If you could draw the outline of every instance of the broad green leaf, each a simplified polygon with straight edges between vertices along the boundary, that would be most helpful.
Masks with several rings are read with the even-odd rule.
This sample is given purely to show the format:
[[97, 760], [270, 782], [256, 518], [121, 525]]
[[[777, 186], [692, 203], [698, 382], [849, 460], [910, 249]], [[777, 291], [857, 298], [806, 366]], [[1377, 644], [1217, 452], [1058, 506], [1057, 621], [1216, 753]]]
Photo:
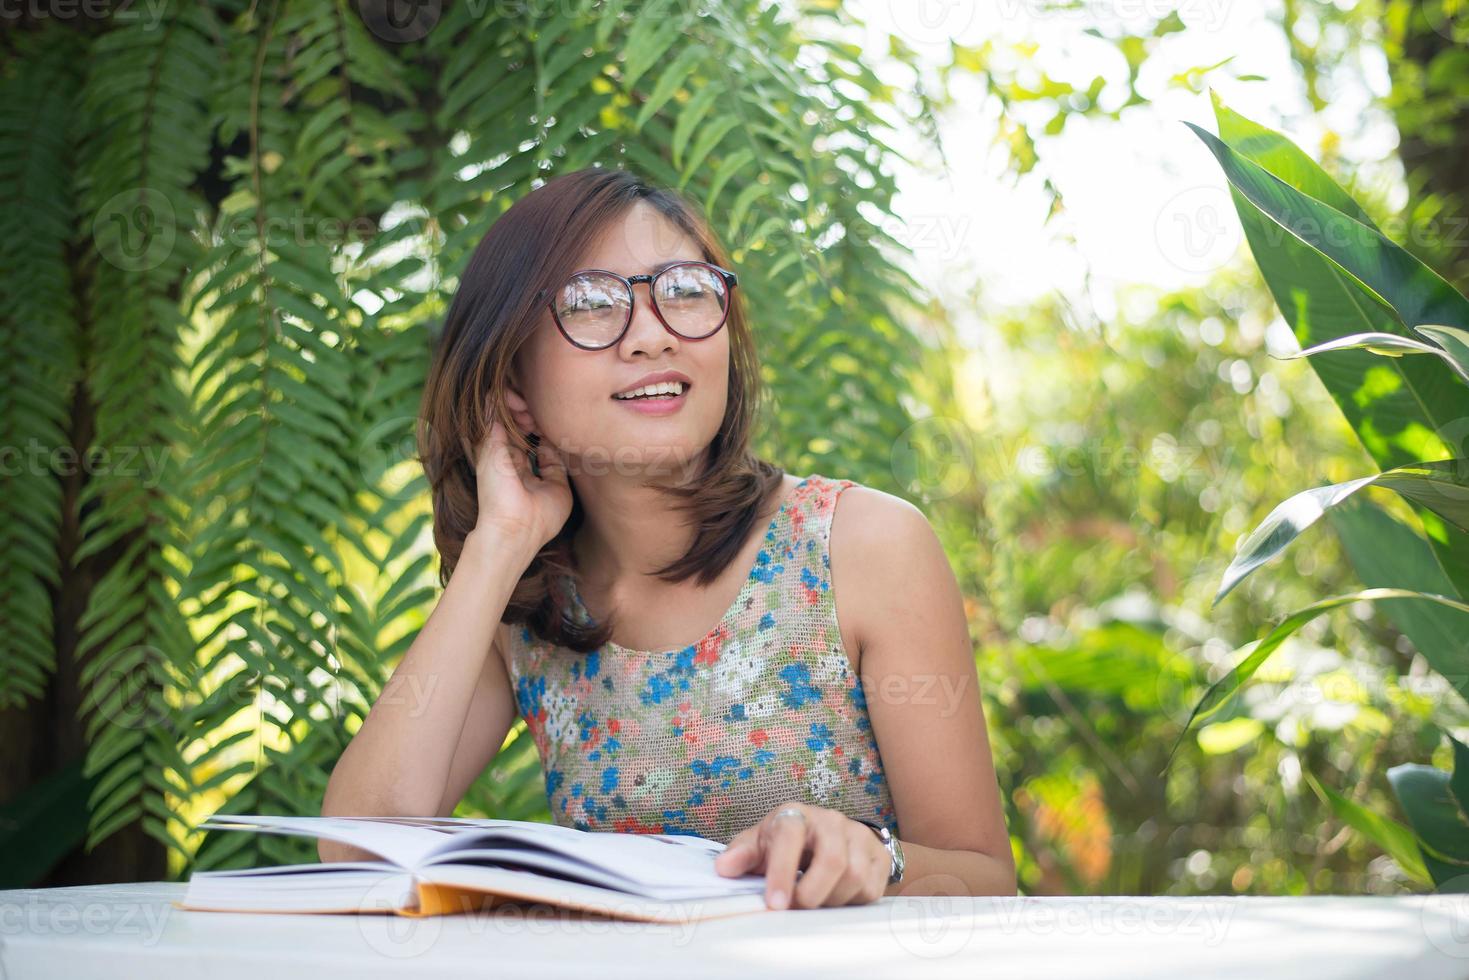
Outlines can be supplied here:
[[87, 799], [96, 782], [83, 776], [81, 760], [74, 760], [64, 768], [34, 782], [0, 809], [0, 877], [0, 888], [28, 888], [45, 876], [69, 851], [81, 844], [87, 829]]
[[1371, 226], [1372, 220], [1350, 195], [1301, 149], [1283, 135], [1237, 113], [1225, 106], [1212, 89], [1210, 94], [1221, 138], [1236, 152], [1253, 161], [1279, 179], [1318, 200]]
[[1469, 813], [1469, 748], [1451, 735], [1447, 735], [1454, 751], [1454, 770], [1450, 783], [1450, 789], [1459, 806], [1464, 812]]
[[1469, 460], [1455, 459], [1401, 466], [1379, 474], [1301, 492], [1278, 505], [1246, 539], [1226, 571], [1214, 600], [1216, 604], [1249, 574], [1282, 551], [1326, 512], [1365, 486], [1374, 485], [1389, 488], [1433, 511], [1462, 530], [1469, 530]]
[[1424, 864], [1413, 831], [1407, 826], [1350, 800], [1320, 782], [1308, 771], [1303, 774], [1314, 790], [1329, 803], [1338, 819], [1361, 834], [1395, 860], [1407, 875], [1424, 884], [1431, 883], [1431, 878]]
[[1191, 712], [1171, 750], [1164, 772], [1195, 721], [1201, 721], [1216, 714], [1282, 644], [1305, 624], [1325, 613], [1342, 606], [1361, 601], [1406, 600], [1436, 602], [1469, 614], [1469, 605], [1452, 598], [1402, 589], [1385, 588], [1365, 590], [1321, 600], [1290, 614], [1219, 680], [1209, 687]]
[[1440, 357], [1460, 377], [1469, 383], [1469, 362], [1462, 363], [1454, 354], [1442, 347], [1395, 334], [1375, 332], [1343, 336], [1290, 354], [1276, 356], [1282, 360], [1306, 357], [1326, 352], [1353, 349], [1364, 349], [1381, 356], [1398, 357], [1410, 354], [1430, 354]]
[[[1331, 510], [1328, 516], [1365, 588], [1403, 588], [1432, 594], [1453, 595], [1453, 585], [1436, 562], [1427, 541], [1417, 531], [1393, 517], [1362, 495]], [[1432, 603], [1394, 603], [1389, 615], [1437, 673], [1442, 674], [1461, 695], [1469, 701], [1469, 617], [1456, 610]]]
[[1432, 269], [1384, 236], [1377, 228], [1309, 196], [1240, 154], [1203, 128], [1187, 123], [1214, 154], [1231, 185], [1285, 233], [1324, 256], [1390, 306], [1402, 324], [1440, 324], [1469, 328], [1469, 302]]
[[1452, 793], [1450, 774], [1429, 765], [1403, 764], [1388, 769], [1388, 780], [1416, 834], [1424, 864], [1440, 891], [1459, 893], [1469, 892], [1469, 820]]
[[[1469, 325], [1469, 302], [1424, 264], [1370, 226], [1290, 186], [1199, 127], [1192, 127], [1214, 154], [1237, 195], [1263, 219], [1247, 229], [1253, 250], [1278, 302], [1305, 347], [1346, 334], [1380, 332], [1408, 335], [1408, 324]], [[1393, 403], [1391, 418], [1376, 411], [1359, 411], [1352, 421], [1367, 447], [1386, 466], [1400, 461], [1403, 452], [1422, 458], [1436, 439], [1448, 439], [1469, 415], [1469, 393], [1447, 372], [1407, 359], [1390, 362], [1403, 377], [1370, 385], [1369, 366], [1350, 389], [1337, 397], [1370, 403], [1380, 394], [1393, 393], [1410, 381], [1412, 400]], [[1347, 302], [1317, 310], [1318, 303], [1340, 297], [1344, 293]], [[1313, 316], [1311, 334], [1302, 337], [1301, 319]]]
[[[1222, 144], [1210, 137], [1205, 141], [1230, 177], [1231, 193], [1254, 258], [1277, 304], [1302, 346], [1308, 348], [1342, 336], [1366, 333], [1389, 333], [1410, 336], [1407, 324], [1462, 325], [1466, 304], [1443, 281], [1376, 233], [1369, 216], [1314, 161], [1282, 135], [1229, 110], [1213, 98]], [[1369, 453], [1382, 470], [1441, 455], [1469, 456], [1469, 390], [1441, 366], [1422, 358], [1378, 358], [1365, 351], [1346, 350], [1330, 357], [1311, 359], [1311, 365]], [[1337, 226], [1356, 231], [1356, 240], [1393, 256], [1442, 299], [1432, 305], [1457, 310], [1453, 316], [1414, 315], [1400, 296], [1419, 287], [1412, 279], [1395, 284], [1373, 275], [1372, 289], [1307, 241], [1285, 230], [1278, 211], [1288, 200], [1299, 223], [1330, 231], [1341, 242]], [[1461, 597], [1469, 594], [1469, 537], [1423, 513], [1437, 560]], [[1248, 185], [1253, 198], [1234, 182]]]
[[1460, 376], [1469, 381], [1469, 331], [1451, 326], [1432, 324], [1420, 324], [1413, 327], [1416, 331], [1428, 337], [1442, 347], [1446, 353], [1442, 355], [1455, 369]]

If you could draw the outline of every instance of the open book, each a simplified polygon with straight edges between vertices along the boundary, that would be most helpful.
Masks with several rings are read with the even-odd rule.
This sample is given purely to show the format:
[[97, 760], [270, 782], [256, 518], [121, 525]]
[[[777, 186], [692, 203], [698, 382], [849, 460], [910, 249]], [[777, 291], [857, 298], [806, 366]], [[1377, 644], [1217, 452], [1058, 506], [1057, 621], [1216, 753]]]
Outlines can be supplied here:
[[509, 901], [543, 903], [622, 919], [681, 923], [766, 910], [764, 875], [722, 876], [712, 864], [727, 845], [696, 836], [583, 831], [551, 824], [515, 820], [432, 817], [310, 817], [231, 815], [205, 821], [204, 828], [247, 830], [322, 838], [348, 844], [381, 857], [382, 861], [348, 861], [194, 872], [178, 908], [189, 910], [260, 912], [385, 912], [416, 917], [490, 909]]

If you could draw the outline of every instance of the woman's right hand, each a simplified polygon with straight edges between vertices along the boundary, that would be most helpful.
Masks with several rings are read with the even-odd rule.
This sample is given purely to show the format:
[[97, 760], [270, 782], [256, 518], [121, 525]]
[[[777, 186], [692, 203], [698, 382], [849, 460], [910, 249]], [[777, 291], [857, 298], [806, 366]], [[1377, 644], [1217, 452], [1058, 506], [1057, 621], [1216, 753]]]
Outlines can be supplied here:
[[488, 529], [508, 540], [524, 543], [532, 556], [563, 528], [572, 511], [572, 493], [564, 461], [553, 445], [542, 436], [536, 446], [538, 476], [532, 472], [529, 456], [510, 444], [507, 432], [496, 419], [476, 451], [475, 465], [477, 484], [478, 515], [475, 530]]

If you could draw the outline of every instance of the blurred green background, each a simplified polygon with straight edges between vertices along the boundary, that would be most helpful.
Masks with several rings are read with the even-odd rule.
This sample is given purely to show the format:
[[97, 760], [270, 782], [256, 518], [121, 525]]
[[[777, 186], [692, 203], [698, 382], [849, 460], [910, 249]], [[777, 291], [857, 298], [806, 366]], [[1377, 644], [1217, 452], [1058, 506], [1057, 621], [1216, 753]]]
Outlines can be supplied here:
[[[1187, 722], [1210, 688], [1288, 613], [1369, 587], [1469, 595], [1469, 556], [1454, 522], [1463, 467], [1431, 480], [1437, 501], [1364, 489], [1215, 604], [1236, 547], [1288, 496], [1407, 463], [1465, 457], [1469, 402], [1448, 356], [1383, 357], [1392, 347], [1281, 359], [1304, 345], [1368, 330], [1401, 334], [1458, 315], [1451, 295], [1408, 316], [1413, 298], [1469, 286], [1469, 15], [1451, 0], [1232, 4], [949, 4], [935, 21], [895, 4], [613, 2], [377, 3], [226, 0], [91, 17], [27, 9], [0, 34], [0, 321], [3, 327], [0, 616], [0, 887], [186, 877], [193, 869], [313, 860], [309, 841], [197, 830], [212, 813], [317, 813], [332, 765], [433, 606], [437, 567], [412, 429], [432, 336], [470, 251], [498, 214], [548, 176], [594, 163], [631, 167], [704, 206], [738, 269], [770, 390], [757, 451], [793, 472], [839, 475], [912, 499], [938, 528], [964, 593], [1023, 894], [1392, 893], [1447, 886], [1469, 854], [1449, 784], [1469, 662], [1469, 613], [1429, 600], [1343, 601], [1293, 631], [1222, 711]], [[1279, 234], [1302, 201], [1287, 197], [1246, 243], [1252, 205], [1183, 118], [1221, 137], [1283, 182], [1355, 214], [1343, 259]], [[549, 820], [536, 752], [520, 721], [457, 813]], [[1319, 175], [1266, 137], [1228, 138], [1209, 92], [1320, 163]], [[1389, 771], [1430, 780], [1415, 797]], [[1388, 278], [1344, 271], [1353, 256]]]

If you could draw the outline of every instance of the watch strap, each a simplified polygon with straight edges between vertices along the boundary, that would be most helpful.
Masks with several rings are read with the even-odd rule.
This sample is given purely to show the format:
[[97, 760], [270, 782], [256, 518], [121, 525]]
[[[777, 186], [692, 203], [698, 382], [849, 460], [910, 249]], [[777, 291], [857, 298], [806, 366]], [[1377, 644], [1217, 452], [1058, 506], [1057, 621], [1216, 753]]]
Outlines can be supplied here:
[[902, 879], [904, 866], [899, 843], [887, 827], [866, 819], [852, 818], [873, 830], [883, 844], [889, 855], [890, 861], [890, 867], [888, 881], [889, 885], [899, 883]]

